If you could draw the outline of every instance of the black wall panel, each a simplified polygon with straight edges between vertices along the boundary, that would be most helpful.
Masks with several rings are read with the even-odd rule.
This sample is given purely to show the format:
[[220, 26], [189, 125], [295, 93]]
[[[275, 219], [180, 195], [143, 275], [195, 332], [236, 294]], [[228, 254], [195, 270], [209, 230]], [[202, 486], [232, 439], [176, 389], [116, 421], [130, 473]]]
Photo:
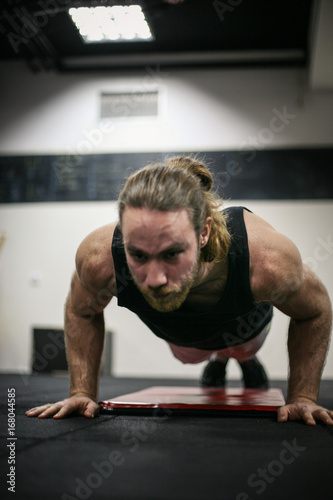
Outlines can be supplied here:
[[[43, 156], [0, 156], [0, 203], [54, 202], [61, 201], [107, 201], [116, 200], [125, 179], [130, 173], [152, 162], [160, 162], [175, 154], [191, 154], [184, 152], [167, 153], [140, 153]], [[206, 161], [214, 175], [219, 194], [227, 199], [283, 200], [288, 199], [333, 199], [333, 148], [310, 148], [308, 149], [293, 149], [230, 151], [193, 152]]]

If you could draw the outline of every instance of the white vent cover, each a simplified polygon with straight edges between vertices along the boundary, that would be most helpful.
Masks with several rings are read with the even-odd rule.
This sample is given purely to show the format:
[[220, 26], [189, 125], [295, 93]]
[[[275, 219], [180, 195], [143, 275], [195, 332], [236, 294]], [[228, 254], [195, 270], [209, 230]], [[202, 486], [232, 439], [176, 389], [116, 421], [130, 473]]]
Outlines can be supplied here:
[[101, 119], [110, 118], [142, 117], [152, 116], [153, 117], [158, 115], [158, 91], [148, 91], [150, 92], [120, 93], [101, 93]]

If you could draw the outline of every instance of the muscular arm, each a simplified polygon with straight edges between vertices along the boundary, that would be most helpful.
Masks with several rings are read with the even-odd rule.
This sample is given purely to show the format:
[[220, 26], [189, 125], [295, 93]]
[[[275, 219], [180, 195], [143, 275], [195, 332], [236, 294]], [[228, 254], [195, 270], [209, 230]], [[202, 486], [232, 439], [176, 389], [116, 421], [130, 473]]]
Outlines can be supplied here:
[[289, 374], [287, 402], [287, 406], [279, 411], [279, 421], [301, 417], [310, 425], [315, 425], [315, 418], [319, 419], [328, 424], [333, 425], [333, 413], [317, 406], [317, 402], [321, 377], [328, 350], [332, 323], [331, 304], [326, 289], [318, 278], [311, 270], [305, 266], [298, 287], [294, 292], [286, 293], [285, 301], [279, 304], [273, 304], [290, 317], [290, 322], [288, 334]]
[[34, 408], [26, 413], [29, 416], [62, 418], [74, 411], [91, 419], [99, 410], [96, 399], [98, 391], [99, 374], [104, 341], [104, 321], [103, 310], [116, 292], [113, 263], [111, 253], [111, 244], [114, 227], [110, 225], [97, 230], [86, 238], [79, 247], [76, 258], [76, 269], [71, 282], [71, 288], [65, 305], [65, 335], [66, 351], [70, 374], [70, 398], [53, 404], [49, 404]]
[[304, 266], [303, 278], [299, 288], [286, 302], [278, 308], [291, 317], [288, 335], [288, 347], [290, 368], [288, 394], [287, 398], [289, 403], [296, 401], [309, 401], [317, 403], [320, 381], [329, 345], [332, 322], [331, 304], [326, 289], [318, 278], [311, 270]]
[[321, 377], [328, 350], [332, 325], [332, 313], [330, 299], [324, 286], [317, 276], [306, 266], [302, 262], [301, 257], [296, 247], [289, 239], [270, 228], [262, 226], [262, 231], [266, 235], [260, 243], [261, 250], [256, 253], [255, 248], [252, 264], [252, 279], [251, 283], [253, 292], [258, 301], [267, 300], [290, 318], [288, 337], [289, 371], [287, 405], [280, 409], [278, 416], [280, 422], [290, 419], [303, 419], [308, 425], [315, 425], [315, 419], [321, 420], [328, 424], [333, 425], [333, 412], [317, 406], [317, 401]]
[[70, 391], [70, 396], [86, 396], [94, 400], [97, 399], [98, 383], [101, 359], [104, 342], [104, 315], [94, 303], [94, 297], [85, 290], [80, 282], [78, 275], [75, 273], [72, 280], [71, 290], [66, 303], [65, 314], [65, 332], [66, 350], [71, 382]]

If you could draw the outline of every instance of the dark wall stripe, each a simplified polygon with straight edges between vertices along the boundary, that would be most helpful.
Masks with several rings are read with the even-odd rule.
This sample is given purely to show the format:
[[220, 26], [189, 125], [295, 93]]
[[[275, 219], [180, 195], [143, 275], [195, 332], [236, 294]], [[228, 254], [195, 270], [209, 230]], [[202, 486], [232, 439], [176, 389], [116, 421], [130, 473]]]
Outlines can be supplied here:
[[[125, 179], [130, 173], [152, 162], [161, 161], [175, 154], [190, 154], [185, 152], [173, 153], [138, 153], [54, 156], [0, 156], [0, 203], [46, 202], [69, 201], [105, 201], [116, 200]], [[214, 175], [219, 194], [228, 199], [278, 200], [313, 199], [333, 199], [333, 148], [313, 148], [311, 149], [293, 149], [198, 152], [199, 156], [207, 162]]]

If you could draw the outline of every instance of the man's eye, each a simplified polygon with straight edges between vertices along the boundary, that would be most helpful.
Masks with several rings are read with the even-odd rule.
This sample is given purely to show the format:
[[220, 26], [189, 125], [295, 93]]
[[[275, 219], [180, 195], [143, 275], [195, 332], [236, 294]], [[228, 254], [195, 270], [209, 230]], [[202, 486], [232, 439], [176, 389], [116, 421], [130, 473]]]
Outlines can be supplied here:
[[170, 251], [168, 252], [167, 252], [165, 256], [166, 256], [167, 259], [172, 260], [177, 258], [181, 252], [179, 251]]
[[133, 259], [137, 261], [142, 262], [146, 260], [146, 256], [142, 253], [138, 252], [136, 253], [132, 253], [131, 255]]

